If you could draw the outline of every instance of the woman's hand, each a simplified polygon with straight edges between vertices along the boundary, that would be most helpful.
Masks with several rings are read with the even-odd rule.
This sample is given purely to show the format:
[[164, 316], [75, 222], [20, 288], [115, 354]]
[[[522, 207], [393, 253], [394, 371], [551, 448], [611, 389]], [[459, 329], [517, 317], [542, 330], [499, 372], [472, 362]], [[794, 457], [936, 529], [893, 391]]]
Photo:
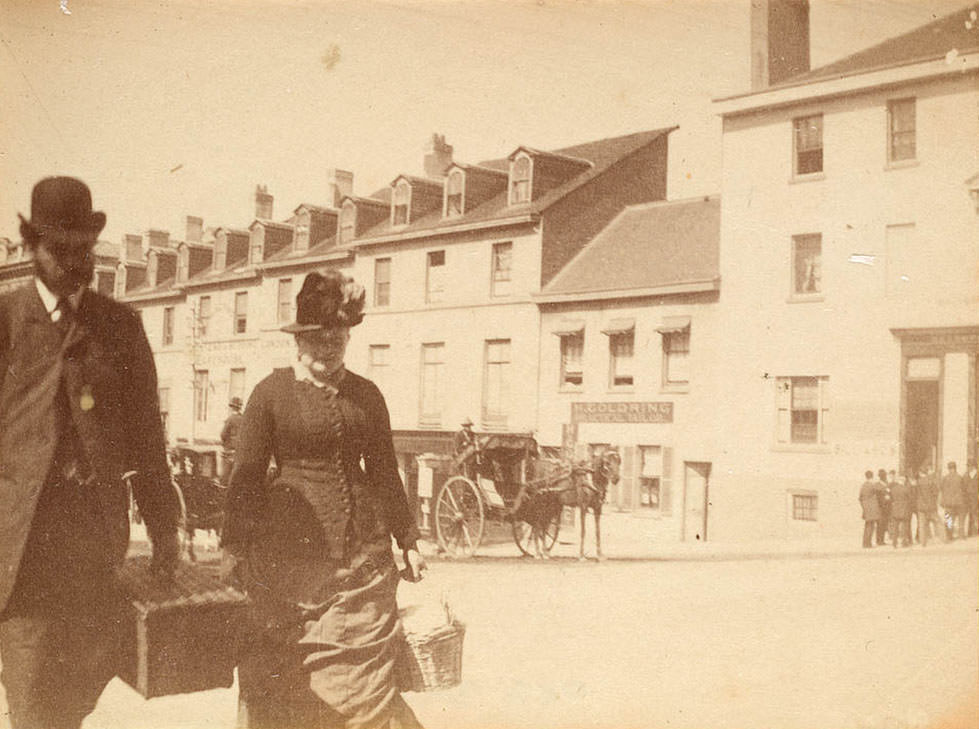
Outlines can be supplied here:
[[403, 551], [403, 557], [405, 565], [402, 575], [406, 581], [413, 582], [418, 582], [422, 580], [424, 571], [427, 570], [427, 565], [423, 556], [414, 548], [410, 548]]

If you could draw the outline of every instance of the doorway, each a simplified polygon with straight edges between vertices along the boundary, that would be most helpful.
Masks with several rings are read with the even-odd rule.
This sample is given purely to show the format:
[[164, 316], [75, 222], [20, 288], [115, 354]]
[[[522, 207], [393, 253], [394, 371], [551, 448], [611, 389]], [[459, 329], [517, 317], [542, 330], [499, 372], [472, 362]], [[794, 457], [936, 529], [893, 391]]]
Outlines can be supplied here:
[[709, 479], [712, 464], [704, 462], [684, 462], [684, 503], [681, 538], [682, 541], [695, 541], [706, 542], [708, 535]]
[[939, 380], [914, 380], [906, 382], [906, 421], [904, 451], [906, 460], [905, 465], [907, 472], [916, 473], [923, 467], [931, 466], [939, 472], [937, 460], [939, 443]]

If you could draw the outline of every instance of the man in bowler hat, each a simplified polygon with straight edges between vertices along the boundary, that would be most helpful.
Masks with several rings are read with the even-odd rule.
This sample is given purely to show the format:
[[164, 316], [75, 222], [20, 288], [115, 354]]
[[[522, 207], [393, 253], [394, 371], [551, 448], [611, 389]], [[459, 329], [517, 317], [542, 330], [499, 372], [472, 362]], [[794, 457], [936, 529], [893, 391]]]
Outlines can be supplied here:
[[12, 729], [76, 729], [93, 709], [105, 685], [115, 675], [123, 637], [123, 600], [115, 577], [129, 543], [129, 482], [153, 544], [153, 570], [164, 577], [173, 573], [178, 561], [177, 524], [180, 506], [170, 483], [152, 354], [136, 312], [89, 289], [94, 270], [94, 249], [106, 215], [92, 210], [91, 193], [83, 182], [66, 176], [42, 179], [33, 189], [30, 221], [21, 217], [21, 235], [34, 260], [34, 279], [20, 288], [0, 295], [0, 659]]
[[222, 483], [227, 485], [234, 462], [238, 439], [241, 428], [243, 417], [242, 413], [243, 403], [241, 397], [235, 396], [229, 400], [229, 413], [223, 425], [220, 437], [222, 445]]

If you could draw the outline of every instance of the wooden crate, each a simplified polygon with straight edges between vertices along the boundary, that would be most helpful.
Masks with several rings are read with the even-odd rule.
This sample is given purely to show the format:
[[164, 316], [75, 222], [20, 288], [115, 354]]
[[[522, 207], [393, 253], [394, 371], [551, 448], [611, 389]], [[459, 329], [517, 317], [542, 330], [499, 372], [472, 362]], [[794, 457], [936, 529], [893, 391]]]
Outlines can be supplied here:
[[148, 557], [138, 557], [127, 561], [121, 575], [129, 600], [129, 610], [126, 617], [127, 645], [119, 676], [146, 698], [228, 687], [232, 686], [237, 633], [244, 619], [247, 600], [242, 593], [220, 582], [213, 572], [192, 563], [182, 561], [172, 582], [162, 582], [150, 575]]

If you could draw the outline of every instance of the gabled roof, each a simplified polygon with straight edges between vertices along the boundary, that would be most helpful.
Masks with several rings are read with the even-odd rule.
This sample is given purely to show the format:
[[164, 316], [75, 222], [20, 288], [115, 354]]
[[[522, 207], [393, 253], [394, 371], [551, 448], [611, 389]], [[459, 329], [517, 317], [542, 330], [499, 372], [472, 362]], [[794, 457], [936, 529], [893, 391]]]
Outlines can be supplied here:
[[305, 250], [297, 251], [290, 249], [283, 249], [255, 267], [262, 269], [270, 269], [287, 267], [293, 265], [303, 265], [342, 260], [354, 255], [350, 249], [336, 244], [336, 235], [332, 235]]
[[293, 230], [294, 224], [275, 221], [270, 219], [256, 218], [249, 226], [249, 230], [252, 230], [255, 226], [260, 225], [266, 228], [274, 228], [286, 230]]
[[459, 162], [453, 162], [446, 170], [446, 176], [452, 170], [456, 168], [460, 169], [466, 172], [470, 171], [480, 173], [501, 177], [508, 177], [508, 172], [504, 169], [497, 169], [476, 164], [470, 164]]
[[247, 258], [238, 261], [229, 268], [216, 270], [212, 267], [204, 270], [182, 284], [180, 288], [193, 288], [243, 280], [247, 280], [257, 277], [256, 267], [247, 263]]
[[585, 166], [591, 166], [592, 163], [588, 160], [573, 156], [556, 152], [551, 152], [540, 150], [527, 146], [521, 145], [506, 158], [512, 161], [519, 153], [524, 152], [532, 156], [548, 158], [558, 160], [562, 162]]
[[392, 181], [391, 185], [394, 185], [403, 179], [413, 186], [415, 185], [442, 188], [444, 184], [442, 179], [437, 180], [430, 178], [401, 174]]
[[164, 281], [153, 287], [142, 285], [126, 292], [122, 299], [125, 301], [133, 301], [163, 298], [182, 295], [182, 291], [175, 286], [175, 277], [169, 277]]
[[787, 79], [784, 85], [792, 85], [805, 81], [854, 75], [882, 69], [943, 58], [954, 49], [960, 53], [979, 50], [979, 19], [972, 19], [969, 13], [979, 13], [979, 5], [973, 4], [925, 25], [829, 64]]
[[541, 299], [553, 296], [610, 292], [641, 291], [686, 284], [713, 282], [719, 274], [720, 198], [713, 197], [657, 202], [628, 207], [614, 219], [567, 264], [541, 292]]
[[349, 195], [343, 197], [343, 202], [350, 200], [357, 204], [369, 204], [377, 206], [390, 207], [390, 198], [386, 201], [375, 197], [362, 197]]
[[[605, 139], [555, 150], [555, 154], [586, 161], [592, 165], [565, 183], [557, 186], [529, 204], [523, 204], [516, 208], [507, 205], [507, 192], [504, 186], [498, 194], [460, 216], [444, 218], [441, 210], [434, 210], [393, 230], [389, 220], [382, 221], [360, 236], [353, 242], [355, 246], [362, 242], [371, 243], [371, 239], [389, 235], [401, 236], [419, 231], [431, 231], [436, 233], [443, 228], [454, 228], [472, 223], [483, 223], [537, 215], [548, 207], [609, 169], [612, 165], [674, 131], [678, 127], [674, 126]], [[505, 159], [480, 162], [479, 167], [494, 170], [508, 170], [509, 160]]]
[[191, 249], [206, 250], [213, 250], [213, 243], [208, 243], [192, 241], [179, 241], [175, 247], [177, 249], [183, 246]]
[[297, 215], [300, 210], [305, 209], [315, 212], [327, 213], [336, 215], [339, 212], [334, 208], [318, 205], [307, 203], [302, 203], [293, 210], [293, 216]]

